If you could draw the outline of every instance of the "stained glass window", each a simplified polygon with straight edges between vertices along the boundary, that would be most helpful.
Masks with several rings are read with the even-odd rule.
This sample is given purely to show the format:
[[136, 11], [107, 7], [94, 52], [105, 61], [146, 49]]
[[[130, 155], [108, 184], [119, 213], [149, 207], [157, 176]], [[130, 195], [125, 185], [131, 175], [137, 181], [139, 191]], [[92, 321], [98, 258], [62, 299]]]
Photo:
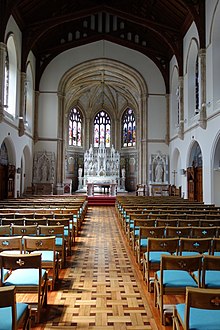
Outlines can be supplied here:
[[128, 108], [124, 113], [122, 119], [122, 128], [123, 126], [122, 133], [122, 146], [125, 147], [134, 147], [136, 143], [136, 126], [134, 113], [132, 109]]
[[70, 111], [69, 118], [69, 145], [72, 146], [82, 146], [82, 117], [80, 112], [75, 108], [74, 108]]
[[101, 142], [103, 142], [105, 146], [106, 147], [110, 147], [111, 143], [111, 121], [109, 116], [106, 112], [102, 110], [96, 116], [94, 120], [94, 147], [98, 147]]
[[5, 65], [5, 72], [4, 81], [5, 79], [4, 84], [4, 107], [7, 108], [8, 106], [8, 102], [9, 86], [9, 60], [8, 53], [6, 50]]

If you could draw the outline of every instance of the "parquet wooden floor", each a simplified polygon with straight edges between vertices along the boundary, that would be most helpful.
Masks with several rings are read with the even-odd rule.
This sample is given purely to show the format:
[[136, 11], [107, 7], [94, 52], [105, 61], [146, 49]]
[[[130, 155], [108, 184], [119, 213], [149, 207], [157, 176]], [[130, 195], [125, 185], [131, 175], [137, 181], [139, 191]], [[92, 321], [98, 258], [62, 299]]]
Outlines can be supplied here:
[[68, 267], [61, 272], [61, 278], [57, 290], [49, 292], [48, 297], [48, 306], [43, 315], [43, 319], [42, 324], [32, 327], [37, 330], [50, 329], [55, 329], [114, 330], [154, 330], [158, 329], [149, 306], [139, 275], [134, 266], [128, 247], [118, 226], [116, 215], [115, 208], [111, 207], [95, 207], [89, 208], [80, 234], [73, 249], [73, 254], [68, 260]]

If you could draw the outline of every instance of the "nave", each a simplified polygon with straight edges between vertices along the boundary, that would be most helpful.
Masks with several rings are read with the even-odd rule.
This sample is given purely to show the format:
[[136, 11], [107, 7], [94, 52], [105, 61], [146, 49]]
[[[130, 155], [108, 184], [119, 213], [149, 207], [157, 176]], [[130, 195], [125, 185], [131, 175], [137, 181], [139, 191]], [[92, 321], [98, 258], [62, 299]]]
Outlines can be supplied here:
[[159, 319], [157, 311], [153, 306], [153, 295], [147, 292], [145, 284], [143, 282], [141, 273], [138, 269], [133, 257], [120, 229], [114, 207], [89, 207], [79, 235], [76, 239], [76, 243], [72, 255], [68, 260], [68, 264], [67, 268], [61, 271], [58, 286], [55, 291], [48, 292], [48, 305], [43, 315], [41, 324], [33, 325], [33, 328], [37, 330], [48, 329], [89, 329], [112, 330], [127, 329], [133, 330], [137, 329], [142, 330], [171, 329], [171, 326], [162, 327], [159, 323]]

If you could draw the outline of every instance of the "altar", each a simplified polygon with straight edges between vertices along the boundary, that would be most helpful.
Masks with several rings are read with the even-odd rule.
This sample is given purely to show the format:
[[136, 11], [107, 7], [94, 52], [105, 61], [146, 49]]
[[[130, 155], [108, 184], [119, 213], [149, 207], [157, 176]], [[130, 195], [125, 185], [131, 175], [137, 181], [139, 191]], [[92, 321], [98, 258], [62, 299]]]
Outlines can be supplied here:
[[115, 150], [114, 146], [107, 148], [105, 147], [102, 141], [98, 147], [94, 147], [91, 145], [89, 149], [85, 152], [84, 157], [84, 169], [79, 168], [78, 173], [79, 174], [78, 179], [79, 184], [78, 187], [78, 192], [83, 190], [87, 192], [88, 196], [93, 196], [96, 188], [100, 190], [105, 187], [108, 191], [111, 196], [115, 196], [117, 193], [117, 191], [122, 189], [123, 183], [126, 177], [120, 178], [120, 156], [119, 151]]
[[95, 187], [99, 187], [100, 189], [104, 188], [104, 192], [105, 194], [105, 189], [108, 189], [108, 192], [110, 196], [116, 196], [117, 194], [117, 184], [115, 183], [97, 182], [88, 182], [87, 185], [87, 195], [90, 196], [94, 196], [95, 194]]

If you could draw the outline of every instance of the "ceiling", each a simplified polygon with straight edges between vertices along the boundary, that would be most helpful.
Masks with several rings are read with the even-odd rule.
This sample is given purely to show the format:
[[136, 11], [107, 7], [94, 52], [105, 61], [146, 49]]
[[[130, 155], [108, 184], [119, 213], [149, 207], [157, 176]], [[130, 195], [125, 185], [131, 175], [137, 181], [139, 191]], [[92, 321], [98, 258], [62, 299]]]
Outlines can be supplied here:
[[23, 39], [22, 60], [22, 71], [25, 71], [26, 62], [29, 51], [32, 50], [36, 57], [37, 69], [36, 88], [43, 71], [50, 61], [60, 53], [68, 49], [100, 40], [107, 40], [140, 52], [151, 58], [162, 72], [167, 88], [169, 84], [169, 61], [175, 53], [178, 62], [180, 74], [182, 74], [183, 38], [193, 20], [197, 26], [200, 39], [200, 48], [204, 47], [205, 41], [204, 25], [205, 19], [205, 0], [6, 0], [0, 2], [0, 13], [4, 13], [0, 25], [0, 41], [4, 42], [4, 33], [8, 18], [12, 13], [21, 30]]

